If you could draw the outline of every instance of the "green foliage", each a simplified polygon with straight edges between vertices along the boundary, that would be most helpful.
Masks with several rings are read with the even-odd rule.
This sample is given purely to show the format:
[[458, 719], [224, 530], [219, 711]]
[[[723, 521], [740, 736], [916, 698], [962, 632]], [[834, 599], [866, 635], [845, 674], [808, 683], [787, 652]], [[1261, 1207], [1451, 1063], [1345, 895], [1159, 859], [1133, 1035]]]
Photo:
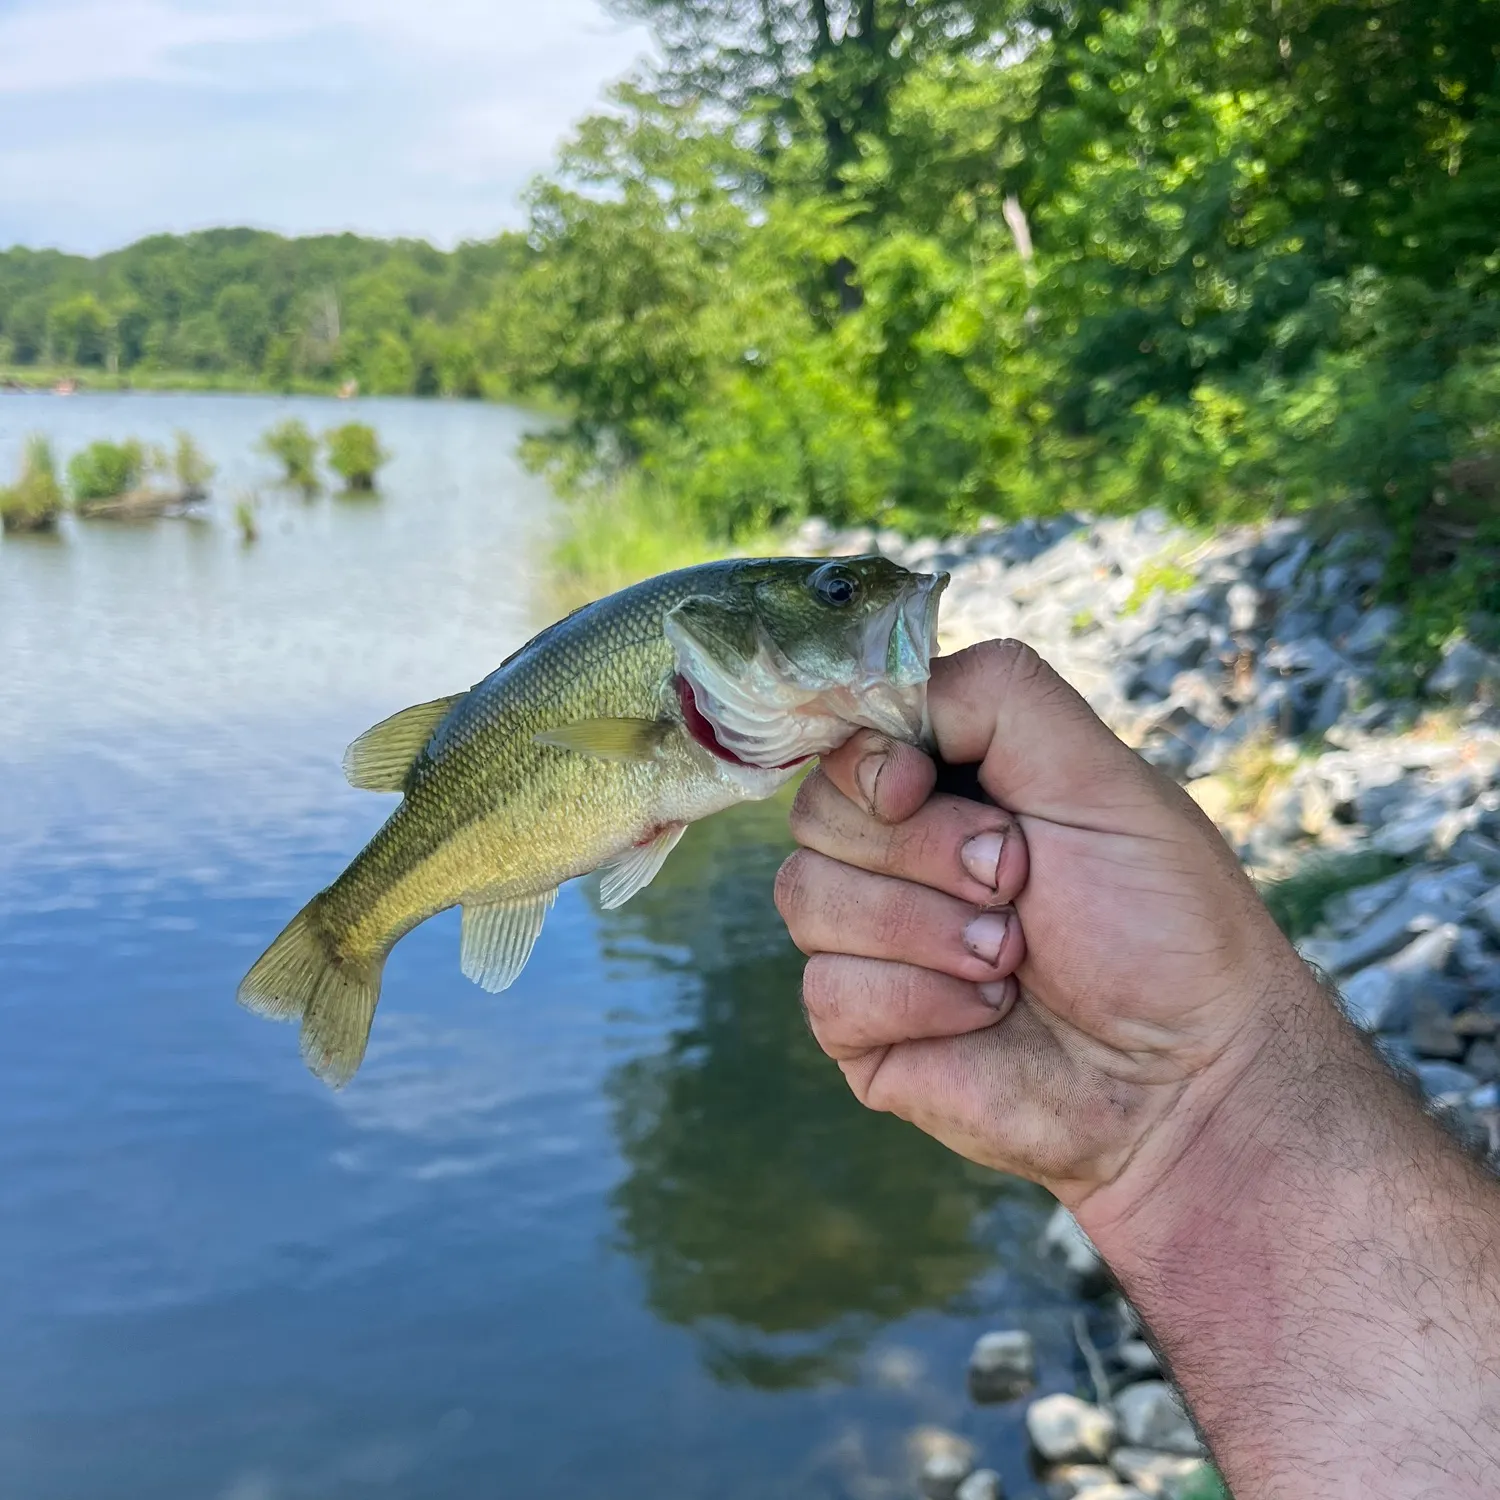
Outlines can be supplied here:
[[147, 455], [142, 444], [133, 438], [120, 443], [102, 440], [94, 441], [70, 459], [67, 466], [68, 483], [74, 500], [80, 504], [114, 499], [140, 488], [145, 471]]
[[1170, 559], [1159, 559], [1143, 565], [1137, 573], [1130, 592], [1121, 608], [1121, 613], [1127, 616], [1136, 612], [1156, 593], [1178, 594], [1186, 592], [1194, 586], [1196, 580], [1192, 571], [1180, 562]]
[[40, 435], [33, 435], [26, 440], [21, 472], [15, 484], [0, 489], [0, 528], [8, 532], [53, 531], [65, 507], [65, 498], [57, 477], [55, 456], [48, 440]]
[[288, 417], [270, 429], [261, 438], [261, 450], [281, 464], [283, 484], [309, 495], [315, 494], [321, 488], [317, 470], [318, 441], [304, 422], [297, 418]]
[[179, 488], [187, 498], [198, 498], [204, 495], [216, 469], [187, 432], [179, 431], [175, 435], [173, 448], [169, 463], [170, 470]]
[[346, 235], [290, 239], [247, 229], [226, 229], [182, 236], [156, 236], [96, 259], [18, 249], [0, 252], [0, 359], [18, 369], [63, 369], [150, 385], [167, 372], [206, 384], [295, 388], [356, 382], [363, 389], [394, 394], [478, 395], [498, 378], [479, 352], [488, 336], [486, 309], [528, 256], [523, 240], [513, 234], [444, 254], [419, 241], [382, 242]]
[[1234, 1500], [1222, 1477], [1211, 1464], [1206, 1466], [1174, 1491], [1177, 1500]]
[[1329, 902], [1345, 891], [1383, 879], [1401, 868], [1401, 860], [1371, 850], [1343, 854], [1316, 856], [1307, 860], [1291, 875], [1264, 885], [1260, 893], [1276, 921], [1289, 938], [1295, 941], [1309, 934], [1318, 925]]
[[324, 433], [329, 466], [342, 478], [348, 490], [367, 492], [374, 490], [377, 471], [390, 457], [381, 447], [374, 429], [362, 423], [347, 423]]

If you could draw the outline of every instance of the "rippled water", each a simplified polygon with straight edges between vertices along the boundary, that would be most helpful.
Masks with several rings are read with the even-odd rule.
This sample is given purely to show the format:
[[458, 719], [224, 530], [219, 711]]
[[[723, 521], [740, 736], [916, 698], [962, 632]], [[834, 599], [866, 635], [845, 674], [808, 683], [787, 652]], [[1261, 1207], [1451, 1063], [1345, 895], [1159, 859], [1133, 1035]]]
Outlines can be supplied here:
[[[275, 492], [255, 437], [288, 411], [320, 427], [351, 416], [351, 407], [312, 399], [128, 396], [0, 396], [0, 475], [13, 470], [25, 432], [48, 431], [66, 454], [93, 437], [192, 432], [221, 468], [206, 519], [74, 526], [61, 539], [5, 539], [0, 570], [0, 1494], [34, 1500], [524, 1495], [876, 1497], [904, 1493], [902, 1439], [916, 1422], [966, 1430], [1024, 1494], [1015, 1410], [970, 1411], [962, 1395], [962, 1358], [981, 1327], [1020, 1323], [1039, 1334], [1047, 1384], [1072, 1389], [1066, 1302], [1032, 1251], [1045, 1202], [1030, 1189], [964, 1165], [898, 1122], [863, 1114], [807, 1037], [795, 999], [799, 965], [769, 904], [770, 879], [785, 847], [784, 806], [747, 808], [693, 829], [654, 886], [618, 913], [599, 913], [586, 883], [566, 889], [519, 984], [494, 998], [460, 978], [454, 914], [427, 923], [394, 952], [365, 1069], [337, 1096], [303, 1071], [294, 1032], [241, 1012], [231, 997], [240, 974], [296, 907], [337, 873], [390, 806], [342, 782], [341, 747], [385, 712], [472, 683], [549, 617], [538, 574], [552, 502], [513, 457], [525, 418], [497, 407], [367, 401], [354, 408], [396, 453], [379, 500], [303, 499]], [[259, 492], [260, 541], [242, 546], [228, 518], [237, 498]]]

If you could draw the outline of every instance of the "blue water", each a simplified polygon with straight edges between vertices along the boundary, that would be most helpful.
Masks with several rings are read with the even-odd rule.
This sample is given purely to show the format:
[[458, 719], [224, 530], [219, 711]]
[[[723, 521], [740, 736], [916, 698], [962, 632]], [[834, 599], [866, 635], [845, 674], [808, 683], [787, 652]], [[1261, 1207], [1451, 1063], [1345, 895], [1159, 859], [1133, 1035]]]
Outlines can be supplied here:
[[[915, 1423], [940, 1422], [971, 1434], [1018, 1494], [1029, 1491], [1014, 1408], [973, 1411], [962, 1394], [963, 1356], [983, 1327], [1028, 1325], [1041, 1339], [1044, 1386], [1074, 1388], [1067, 1301], [1033, 1250], [1047, 1202], [1033, 1190], [963, 1164], [897, 1121], [863, 1114], [807, 1036], [795, 1001], [799, 963], [769, 905], [770, 878], [785, 849], [784, 807], [747, 808], [693, 829], [653, 887], [616, 914], [599, 912], [586, 883], [565, 889], [523, 979], [505, 996], [486, 996], [458, 975], [456, 917], [434, 919], [395, 950], [365, 1067], [345, 1092], [332, 1094], [302, 1069], [293, 1032], [240, 1011], [231, 997], [242, 972], [297, 906], [338, 872], [390, 806], [343, 784], [342, 745], [387, 711], [473, 682], [549, 617], [542, 567], [554, 503], [513, 457], [525, 418], [495, 406], [358, 402], [396, 456], [377, 501], [277, 493], [254, 438], [289, 409], [324, 427], [352, 412], [333, 401], [129, 396], [0, 397], [0, 474], [12, 469], [25, 432], [47, 430], [66, 453], [92, 437], [192, 432], [221, 468], [205, 519], [71, 526], [61, 539], [6, 539], [0, 560], [0, 1495], [26, 1500], [537, 1496], [893, 1496], [908, 1492], [903, 1441]], [[229, 517], [237, 502], [255, 503], [261, 537], [243, 545]]]

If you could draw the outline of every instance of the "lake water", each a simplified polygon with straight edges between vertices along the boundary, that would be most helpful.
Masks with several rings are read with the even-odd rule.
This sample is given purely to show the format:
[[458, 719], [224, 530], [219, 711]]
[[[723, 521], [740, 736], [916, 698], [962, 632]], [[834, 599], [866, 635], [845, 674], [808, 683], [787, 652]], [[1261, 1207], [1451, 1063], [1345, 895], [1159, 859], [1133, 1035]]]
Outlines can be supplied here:
[[[243, 1012], [232, 1000], [238, 977], [293, 911], [340, 870], [390, 808], [342, 782], [343, 745], [384, 713], [474, 682], [550, 617], [543, 572], [554, 502], [514, 457], [526, 417], [495, 406], [214, 396], [0, 396], [0, 475], [12, 473], [26, 432], [48, 432], [65, 456], [90, 439], [192, 432], [220, 469], [204, 519], [70, 525], [64, 537], [0, 543], [0, 1494], [22, 1500], [550, 1496], [880, 1497], [907, 1494], [903, 1441], [916, 1423], [937, 1422], [972, 1436], [1017, 1495], [1029, 1492], [1016, 1407], [973, 1410], [963, 1395], [963, 1360], [977, 1331], [1019, 1324], [1039, 1337], [1044, 1390], [1075, 1388], [1066, 1296], [1034, 1251], [1045, 1195], [962, 1163], [897, 1121], [862, 1113], [806, 1034], [795, 999], [800, 962], [774, 916], [769, 887], [786, 845], [783, 804], [748, 808], [692, 829], [655, 884], [618, 913], [600, 913], [587, 882], [566, 888], [518, 985], [491, 997], [459, 976], [456, 913], [422, 926], [393, 953], [366, 1063], [352, 1086], [334, 1095], [303, 1070], [293, 1032]], [[395, 452], [379, 499], [304, 499], [277, 491], [255, 438], [289, 412], [320, 428], [357, 415]], [[243, 545], [230, 519], [237, 500], [258, 493], [259, 541]]]

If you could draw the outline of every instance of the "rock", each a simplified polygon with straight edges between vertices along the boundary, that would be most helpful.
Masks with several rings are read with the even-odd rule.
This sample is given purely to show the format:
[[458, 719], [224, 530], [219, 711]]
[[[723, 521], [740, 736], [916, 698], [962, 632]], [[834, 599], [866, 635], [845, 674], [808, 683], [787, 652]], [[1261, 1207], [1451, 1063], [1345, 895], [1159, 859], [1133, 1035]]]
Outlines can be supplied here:
[[1049, 1219], [1042, 1237], [1042, 1250], [1060, 1258], [1083, 1292], [1094, 1295], [1108, 1285], [1108, 1274], [1103, 1260], [1075, 1219], [1062, 1205], [1058, 1205]]
[[1419, 1062], [1413, 1069], [1422, 1092], [1430, 1099], [1437, 1101], [1462, 1098], [1475, 1088], [1478, 1081], [1473, 1074], [1448, 1062]]
[[1231, 783], [1225, 778], [1218, 776], [1203, 776], [1186, 784], [1186, 790], [1204, 813], [1217, 824], [1222, 824], [1234, 809], [1238, 795]]
[[1343, 650], [1348, 656], [1361, 658], [1377, 655], [1401, 619], [1400, 611], [1391, 605], [1383, 605], [1370, 610], [1343, 641]]
[[1469, 704], [1481, 697], [1492, 698], [1500, 681], [1500, 661], [1475, 646], [1465, 638], [1460, 637], [1449, 644], [1438, 667], [1430, 674], [1425, 685], [1429, 693], [1459, 704]]
[[1500, 843], [1473, 828], [1466, 828], [1455, 840], [1449, 852], [1452, 858], [1476, 865], [1490, 879], [1500, 878]]
[[972, 1444], [958, 1435], [938, 1427], [928, 1426], [915, 1429], [908, 1437], [908, 1449], [916, 1465], [918, 1487], [925, 1500], [956, 1500], [958, 1488], [975, 1469], [975, 1450]]
[[1025, 1420], [1028, 1436], [1036, 1452], [1045, 1460], [1052, 1463], [1102, 1462], [1114, 1446], [1117, 1433], [1116, 1419], [1108, 1411], [1067, 1394], [1057, 1394], [1038, 1399], [1028, 1407]]
[[961, 1482], [955, 1492], [955, 1500], [1001, 1500], [1003, 1489], [999, 1474], [994, 1470], [985, 1468], [976, 1470]]
[[1470, 907], [1468, 913], [1492, 939], [1500, 941], [1500, 886], [1496, 886], [1474, 901]]
[[1294, 674], [1308, 682], [1321, 683], [1337, 673], [1345, 665], [1342, 657], [1326, 641], [1315, 635], [1310, 635], [1303, 638], [1279, 643], [1269, 649], [1262, 658], [1264, 664], [1273, 670], [1286, 674]]
[[1408, 888], [1414, 872], [1402, 870], [1382, 880], [1346, 891], [1329, 902], [1325, 910], [1325, 919], [1335, 932], [1341, 935], [1348, 935], [1388, 906]]
[[1463, 1059], [1464, 1069], [1483, 1083], [1500, 1082], [1500, 1048], [1491, 1040], [1486, 1039], [1473, 1042]]
[[1026, 1393], [1035, 1384], [1035, 1357], [1032, 1336], [1024, 1330], [990, 1331], [980, 1336], [973, 1347], [968, 1364], [968, 1389], [973, 1400], [979, 1403], [1003, 1402]]
[[1402, 1030], [1410, 1021], [1409, 988], [1385, 966], [1375, 965], [1355, 973], [1340, 985], [1340, 994], [1345, 1013], [1354, 1024], [1367, 1032]]
[[1312, 550], [1312, 542], [1305, 537], [1298, 540], [1290, 551], [1267, 569], [1264, 579], [1266, 587], [1274, 592], [1283, 592], [1291, 588]]
[[1127, 1339], [1121, 1341], [1112, 1352], [1117, 1363], [1132, 1379], [1160, 1374], [1160, 1364], [1156, 1353], [1146, 1341], [1141, 1339]]
[[1408, 858], [1421, 854], [1433, 845], [1451, 811], [1441, 799], [1433, 798], [1423, 800], [1416, 808], [1379, 829], [1371, 843], [1377, 851], [1400, 858]]
[[1463, 1058], [1467, 1043], [1458, 1036], [1446, 1007], [1418, 1001], [1414, 1007], [1414, 1012], [1408, 1035], [1412, 1048], [1420, 1058], [1457, 1061]]
[[1464, 913], [1457, 892], [1442, 894], [1413, 881], [1406, 894], [1383, 909], [1361, 929], [1342, 940], [1310, 940], [1300, 945], [1304, 956], [1332, 975], [1347, 974], [1394, 953], [1408, 943], [1414, 932], [1440, 924], [1452, 928], [1454, 943], [1457, 935], [1456, 921]]
[[1453, 1025], [1456, 1033], [1464, 1037], [1488, 1039], [1494, 1037], [1500, 1030], [1500, 1015], [1478, 1007], [1472, 1007], [1459, 1011], [1453, 1018]]
[[1054, 1500], [1072, 1500], [1075, 1496], [1097, 1495], [1101, 1490], [1115, 1488], [1119, 1481], [1114, 1471], [1105, 1465], [1085, 1464], [1068, 1464], [1049, 1469], [1045, 1477], [1048, 1495]]
[[1115, 1399], [1115, 1408], [1122, 1436], [1127, 1446], [1195, 1456], [1202, 1452], [1196, 1432], [1181, 1402], [1171, 1387], [1162, 1381], [1149, 1381], [1126, 1387]]
[[1208, 1467], [1206, 1461], [1200, 1458], [1169, 1454], [1131, 1447], [1120, 1447], [1111, 1456], [1111, 1464], [1117, 1474], [1148, 1497], [1168, 1497], [1173, 1491], [1178, 1491]]
[[1238, 635], [1254, 630], [1260, 617], [1263, 602], [1261, 592], [1248, 582], [1238, 581], [1228, 587], [1225, 598], [1227, 607], [1229, 628]]

